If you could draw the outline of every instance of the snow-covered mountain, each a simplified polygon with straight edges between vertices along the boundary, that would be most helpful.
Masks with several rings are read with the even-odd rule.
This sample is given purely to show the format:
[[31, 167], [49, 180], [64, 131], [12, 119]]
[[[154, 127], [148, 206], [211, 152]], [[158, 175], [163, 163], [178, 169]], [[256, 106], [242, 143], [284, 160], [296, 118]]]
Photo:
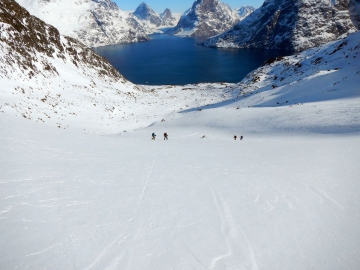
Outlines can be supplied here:
[[160, 17], [162, 21], [162, 26], [175, 26], [179, 20], [179, 18], [178, 18], [171, 13], [170, 9], [166, 8], [163, 13], [160, 14]]
[[251, 6], [246, 5], [241, 7], [237, 9], [234, 10], [238, 13], [239, 19], [240, 21], [244, 19], [256, 10], [255, 8]]
[[348, 9], [348, 0], [328, 1], [330, 0], [295, 0], [266, 0], [262, 6], [245, 19], [237, 24], [231, 29], [217, 36], [207, 40], [202, 44], [209, 47], [253, 48], [293, 50], [298, 51], [317, 46], [336, 39], [343, 34], [356, 31], [354, 24], [352, 23]]
[[172, 29], [167, 33], [171, 35], [188, 36], [212, 36], [220, 33], [232, 27], [239, 19], [236, 13], [227, 5], [216, 0], [196, 0], [193, 4], [193, 6], [183, 14], [175, 28]]
[[157, 29], [160, 27], [168, 27], [175, 26], [179, 19], [171, 13], [170, 9], [167, 8], [163, 13], [159, 14], [155, 13], [155, 11], [149, 6], [146, 3], [142, 2], [133, 13], [142, 24], [144, 28], [147, 32], [149, 34], [160, 31], [161, 33], [161, 31]]
[[153, 25], [156, 27], [157, 27], [161, 26], [162, 22], [162, 21], [159, 15], [153, 11], [153, 9], [145, 3], [143, 1], [132, 14], [142, 21], [146, 21], [152, 25]]
[[246, 97], [248, 106], [259, 106], [263, 107], [282, 106], [294, 106], [305, 103], [341, 99], [347, 99], [350, 104], [351, 100], [358, 102], [360, 101], [360, 90], [358, 86], [360, 85], [360, 32], [358, 31], [343, 39], [337, 40], [315, 48], [306, 50], [296, 55], [287, 57], [281, 57], [269, 60], [261, 67], [249, 74], [237, 85], [238, 89], [236, 95]]
[[0, 5], [0, 78], [1, 82], [0, 95], [0, 110], [6, 113], [20, 116], [38, 122], [45, 122], [63, 128], [76, 122], [78, 126], [100, 126], [112, 119], [119, 119], [126, 115], [121, 111], [124, 106], [130, 106], [134, 101], [136, 93], [140, 93], [141, 89], [123, 78], [121, 74], [103, 58], [81, 43], [72, 38], [60, 35], [58, 30], [52, 26], [31, 15], [13, 0], [1, 0]]
[[56, 27], [62, 35], [66, 35], [77, 39], [90, 47], [102, 46], [106, 45], [122, 43], [127, 43], [150, 40], [143, 25], [131, 14], [121, 11], [113, 1], [109, 0], [54, 0], [50, 1], [44, 0], [17, 0], [17, 2], [29, 11], [33, 15]]
[[[150, 125], [153, 121], [145, 112], [149, 113], [153, 104], [160, 103], [156, 106], [162, 109], [164, 114], [172, 112], [174, 107], [179, 108], [192, 105], [199, 106], [207, 103], [206, 97], [212, 96], [212, 100], [224, 100], [223, 96], [218, 96], [216, 88], [211, 92], [206, 85], [189, 90], [179, 91], [183, 97], [181, 102], [173, 98], [173, 93], [166, 92], [158, 99], [159, 95], [150, 89], [135, 85], [128, 81], [103, 58], [81, 43], [72, 38], [60, 35], [58, 30], [52, 26], [31, 15], [13, 0], [5, 0], [0, 2], [0, 76], [1, 83], [0, 94], [0, 112], [18, 116], [61, 128], [73, 127], [82, 128], [96, 132], [120, 132], [126, 129], [140, 127], [138, 116]], [[195, 91], [204, 92], [203, 97], [193, 101], [189, 101], [189, 97]], [[155, 99], [154, 103], [147, 101]], [[221, 84], [217, 88], [224, 88]], [[111, 122], [118, 124], [111, 126]]]

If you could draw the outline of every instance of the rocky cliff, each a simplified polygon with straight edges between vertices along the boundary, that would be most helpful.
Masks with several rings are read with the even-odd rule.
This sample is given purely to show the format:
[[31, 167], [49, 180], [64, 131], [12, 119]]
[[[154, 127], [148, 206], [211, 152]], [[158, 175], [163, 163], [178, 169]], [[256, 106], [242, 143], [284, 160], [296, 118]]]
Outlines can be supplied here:
[[231, 29], [215, 37], [206, 40], [203, 45], [210, 47], [251, 48], [272, 49], [293, 50], [298, 51], [317, 46], [336, 39], [343, 34], [354, 32], [356, 29], [351, 19], [348, 7], [348, 0], [339, 0], [335, 1], [323, 0], [266, 0], [262, 6], [242, 21], [238, 23]]
[[87, 47], [73, 38], [60, 35], [59, 31], [52, 26], [31, 15], [13, 0], [1, 0], [0, 5], [0, 79], [1, 83], [0, 92], [0, 111], [12, 115], [20, 116], [38, 122], [43, 122], [63, 128], [70, 126], [75, 122], [77, 126], [83, 126], [99, 128], [112, 119], [120, 119], [127, 116], [120, 110], [136, 101], [134, 97], [142, 92], [140, 88], [126, 80], [110, 63]]
[[166, 8], [164, 12], [160, 14], [160, 17], [162, 21], [162, 26], [175, 26], [177, 24], [178, 20], [171, 12], [170, 9]]
[[353, 23], [358, 30], [360, 29], [360, 0], [350, 0], [349, 5], [349, 11], [351, 19]]
[[155, 13], [151, 7], [146, 4], [147, 3], [142, 2], [137, 8], [134, 12], [133, 15], [137, 17], [138, 19], [149, 22], [151, 24], [157, 27], [161, 26], [162, 22], [162, 21], [159, 15]]
[[212, 36], [220, 33], [232, 27], [239, 19], [236, 13], [227, 5], [216, 0], [196, 0], [193, 5], [192, 8], [185, 12], [183, 16], [180, 19], [176, 27], [167, 33], [173, 35], [192, 36]]

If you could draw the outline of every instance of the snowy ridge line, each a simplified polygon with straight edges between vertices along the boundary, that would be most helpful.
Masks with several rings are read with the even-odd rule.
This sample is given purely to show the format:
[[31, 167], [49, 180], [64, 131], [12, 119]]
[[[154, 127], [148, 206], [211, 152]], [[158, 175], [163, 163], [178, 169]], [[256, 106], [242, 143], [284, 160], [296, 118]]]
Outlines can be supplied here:
[[163, 13], [159, 14], [155, 13], [151, 7], [146, 4], [147, 3], [142, 2], [132, 14], [141, 22], [143, 26], [146, 30], [148, 34], [150, 34], [158, 32], [162, 32], [161, 28], [163, 28], [172, 27], [176, 25], [179, 20], [179, 16], [173, 15], [170, 10], [171, 9], [166, 8]]
[[206, 37], [215, 35], [220, 33], [230, 28], [237, 22], [242, 19], [246, 16], [246, 12], [242, 15], [243, 17], [240, 16], [237, 11], [232, 10], [228, 5], [218, 1], [219, 0], [199, 0], [194, 2], [191, 8], [184, 12], [182, 16], [175, 27], [167, 32], [167, 34], [174, 35], [183, 36]]
[[[286, 57], [281, 57], [267, 61], [263, 66], [249, 74], [237, 85], [239, 89], [237, 93], [237, 97], [247, 97], [251, 101], [250, 106], [287, 106], [316, 101], [323, 101], [334, 98], [355, 97], [359, 97], [360, 93], [356, 85], [359, 81], [360, 67], [358, 60], [360, 53], [360, 32], [356, 32], [343, 39], [329, 43], [320, 47], [305, 51], [294, 56]], [[269, 94], [275, 98], [269, 99]]]
[[62, 35], [70, 36], [79, 40], [89, 47], [95, 47], [123, 43], [129, 43], [149, 40], [145, 29], [140, 21], [130, 13], [120, 10], [116, 3], [111, 0], [99, 0], [95, 1], [89, 0], [59, 0], [55, 1], [33, 0], [17, 0], [18, 3], [29, 11], [33, 15], [56, 27]]

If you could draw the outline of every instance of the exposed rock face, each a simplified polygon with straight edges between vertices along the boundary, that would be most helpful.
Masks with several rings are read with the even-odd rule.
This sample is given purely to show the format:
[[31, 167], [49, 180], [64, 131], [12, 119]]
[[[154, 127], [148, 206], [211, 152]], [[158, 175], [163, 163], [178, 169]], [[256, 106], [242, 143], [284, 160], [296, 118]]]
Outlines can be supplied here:
[[176, 27], [167, 33], [173, 35], [192, 36], [203, 36], [203, 37], [216, 35], [230, 28], [238, 21], [238, 17], [236, 13], [227, 5], [216, 0], [196, 0], [193, 5], [192, 8], [185, 12], [183, 16], [180, 19]]
[[164, 12], [160, 14], [160, 17], [162, 21], [162, 26], [174, 26], [176, 25], [178, 21], [173, 15], [170, 10], [171, 9], [166, 8]]
[[31, 14], [36, 16], [59, 29], [60, 33], [78, 39], [88, 46], [93, 47], [122, 43], [127, 43], [150, 40], [144, 28], [133, 15], [120, 10], [115, 3], [110, 0], [55, 0], [51, 1], [43, 0], [17, 0], [17, 2], [28, 10]]
[[151, 24], [155, 25], [157, 27], [161, 26], [162, 22], [162, 21], [159, 15], [154, 12], [151, 7], [149, 7], [146, 3], [142, 2], [137, 8], [133, 14], [134, 15], [141, 20], [147, 21]]
[[360, 27], [360, 0], [350, 0], [349, 6], [349, 10], [351, 18], [352, 21], [355, 26], [359, 31]]
[[111, 121], [115, 117], [124, 117], [124, 112], [120, 113], [118, 109], [124, 106], [124, 101], [131, 94], [141, 93], [140, 88], [129, 82], [106, 60], [78, 41], [70, 37], [62, 36], [56, 28], [31, 15], [13, 0], [0, 0], [0, 7], [0, 107], [3, 112], [19, 116], [39, 122], [45, 122], [58, 127], [64, 127], [77, 121], [77, 126], [101, 126], [105, 120]]
[[133, 14], [142, 24], [144, 28], [147, 32], [148, 33], [158, 32], [158, 27], [167, 26], [175, 26], [178, 21], [172, 14], [170, 10], [171, 9], [165, 9], [165, 11], [159, 15], [153, 11], [153, 9], [149, 6], [143, 2], [138, 7]]
[[237, 15], [238, 13], [239, 19], [240, 21], [244, 19], [256, 10], [254, 7], [245, 5], [238, 9], [236, 9]]
[[[65, 62], [69, 60], [76, 66], [82, 66], [91, 69], [97, 70], [98, 75], [101, 77], [105, 75], [114, 80], [124, 80], [117, 70], [110, 65], [106, 60], [73, 38], [60, 36], [59, 31], [54, 27], [29, 14], [25, 9], [20, 6], [13, 0], [2, 0], [0, 4], [1, 11], [0, 16], [1, 35], [0, 40], [3, 48], [11, 49], [11, 55], [6, 55], [2, 63], [7, 65], [7, 67], [18, 68], [26, 75], [30, 78], [40, 72], [43, 77], [59, 74], [51, 62], [54, 57], [60, 59]], [[3, 69], [7, 69], [4, 65]]]
[[210, 47], [252, 48], [292, 50], [298, 51], [317, 46], [336, 39], [340, 36], [346, 33], [354, 32], [356, 29], [351, 21], [348, 9], [348, 0], [319, 0], [266, 0], [262, 6], [242, 21], [238, 23], [231, 29], [215, 37], [206, 40], [203, 45]]

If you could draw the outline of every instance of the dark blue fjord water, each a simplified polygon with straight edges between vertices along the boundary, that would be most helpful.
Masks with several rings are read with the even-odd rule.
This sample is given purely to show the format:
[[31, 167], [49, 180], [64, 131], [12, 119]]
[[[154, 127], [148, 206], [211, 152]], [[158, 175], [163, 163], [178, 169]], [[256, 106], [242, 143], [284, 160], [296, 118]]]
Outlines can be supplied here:
[[247, 74], [257, 68], [268, 59], [280, 56], [290, 55], [290, 52], [267, 50], [237, 49], [216, 49], [203, 47], [196, 44], [202, 40], [194, 38], [186, 37], [179, 37], [164, 35], [151, 35], [151, 40], [147, 42], [107, 46], [94, 48], [94, 51], [104, 57], [127, 79], [136, 84], [162, 85], [175, 84], [186, 84], [204, 82], [229, 82], [233, 83], [241, 81]]

